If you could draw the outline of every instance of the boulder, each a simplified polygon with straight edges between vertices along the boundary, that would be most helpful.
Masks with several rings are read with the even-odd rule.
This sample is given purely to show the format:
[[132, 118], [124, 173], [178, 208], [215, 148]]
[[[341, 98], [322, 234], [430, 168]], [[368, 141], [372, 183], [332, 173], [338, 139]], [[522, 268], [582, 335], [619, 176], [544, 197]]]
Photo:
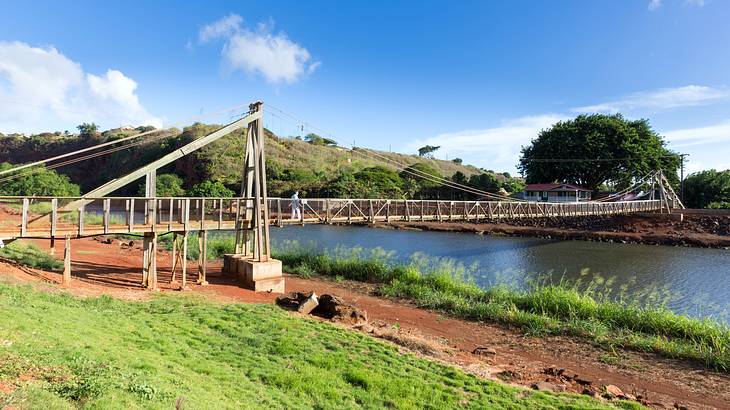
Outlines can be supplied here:
[[360, 309], [355, 306], [344, 301], [336, 295], [323, 294], [318, 300], [319, 304], [311, 313], [311, 314], [328, 319], [353, 325], [368, 322], [367, 314], [364, 310]]

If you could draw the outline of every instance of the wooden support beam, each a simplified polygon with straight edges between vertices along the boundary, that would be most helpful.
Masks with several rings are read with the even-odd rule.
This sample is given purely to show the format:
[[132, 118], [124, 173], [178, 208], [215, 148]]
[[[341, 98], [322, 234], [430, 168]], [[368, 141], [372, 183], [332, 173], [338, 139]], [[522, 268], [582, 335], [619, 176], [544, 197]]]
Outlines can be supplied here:
[[64, 267], [62, 280], [62, 284], [66, 286], [70, 286], [71, 276], [71, 241], [69, 236], [65, 236], [64, 259]]
[[21, 229], [21, 236], [26, 236], [27, 232], [28, 221], [29, 203], [29, 199], [27, 198], [23, 198], [22, 200]]
[[176, 275], [176, 269], [179, 255], [178, 250], [178, 246], [179, 238], [177, 232], [173, 232], [173, 239], [171, 257], [172, 262], [171, 271], [171, 277], [170, 284], [177, 284]]
[[182, 271], [182, 277], [181, 290], [188, 290], [187, 283], [187, 258], [188, 238], [189, 234], [186, 230], [183, 234], [182, 243], [182, 253], [181, 257], [182, 261], [181, 265]]
[[206, 279], [207, 259], [207, 230], [201, 230], [198, 234], [198, 247], [199, 251], [198, 266], [198, 278], [197, 283], [202, 286], [209, 285]]

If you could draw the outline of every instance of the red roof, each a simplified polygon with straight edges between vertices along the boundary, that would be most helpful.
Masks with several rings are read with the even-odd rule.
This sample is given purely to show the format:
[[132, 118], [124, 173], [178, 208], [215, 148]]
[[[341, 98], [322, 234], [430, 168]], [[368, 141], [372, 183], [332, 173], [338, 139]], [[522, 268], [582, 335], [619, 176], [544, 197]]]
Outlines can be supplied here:
[[551, 183], [545, 183], [541, 184], [528, 184], [525, 189], [525, 191], [551, 191], [555, 190], [572, 191], [586, 191], [590, 192], [591, 190], [586, 189], [576, 185], [567, 184]]

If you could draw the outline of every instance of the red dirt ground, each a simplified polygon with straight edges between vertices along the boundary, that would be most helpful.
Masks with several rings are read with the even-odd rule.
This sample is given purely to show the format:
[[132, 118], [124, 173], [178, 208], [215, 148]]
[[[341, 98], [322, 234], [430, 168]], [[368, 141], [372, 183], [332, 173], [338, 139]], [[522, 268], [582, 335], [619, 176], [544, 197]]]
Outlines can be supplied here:
[[[538, 381], [547, 381], [579, 394], [585, 387], [575, 380], [589, 381], [594, 388], [612, 384], [633, 395], [640, 396], [654, 408], [672, 408], [678, 406], [689, 408], [715, 408], [730, 409], [730, 375], [707, 370], [687, 362], [662, 358], [654, 354], [620, 351], [613, 355], [587, 342], [565, 337], [538, 338], [525, 336], [517, 330], [494, 324], [472, 322], [448, 318], [437, 313], [416, 308], [404, 302], [379, 298], [374, 295], [372, 286], [348, 281], [338, 282], [323, 278], [305, 279], [287, 276], [286, 291], [313, 291], [320, 295], [328, 293], [335, 294], [367, 311], [371, 323], [375, 328], [373, 334], [395, 342], [405, 349], [459, 366], [482, 377], [500, 379], [513, 384], [529, 386]], [[111, 244], [105, 244], [90, 238], [72, 240], [73, 279], [68, 291], [81, 296], [108, 294], [125, 299], [144, 299], [151, 294], [140, 286], [141, 276], [142, 252], [137, 243], [133, 248], [123, 247], [117, 239]], [[241, 288], [233, 279], [220, 274], [220, 262], [209, 263], [208, 286], [195, 285], [197, 266], [189, 262], [188, 279], [192, 292], [207, 295], [224, 302], [273, 303], [276, 294], [257, 293]], [[0, 274], [9, 280], [40, 283], [41, 287], [53, 291], [57, 290], [61, 275], [0, 262]], [[158, 276], [162, 292], [176, 291], [177, 287], [169, 285], [170, 254], [161, 251], [158, 256]], [[554, 371], [545, 373], [545, 368], [565, 369], [562, 374], [572, 377], [556, 376]], [[487, 354], [472, 354], [477, 347], [486, 348]], [[48, 241], [35, 241], [37, 245], [48, 249]]]

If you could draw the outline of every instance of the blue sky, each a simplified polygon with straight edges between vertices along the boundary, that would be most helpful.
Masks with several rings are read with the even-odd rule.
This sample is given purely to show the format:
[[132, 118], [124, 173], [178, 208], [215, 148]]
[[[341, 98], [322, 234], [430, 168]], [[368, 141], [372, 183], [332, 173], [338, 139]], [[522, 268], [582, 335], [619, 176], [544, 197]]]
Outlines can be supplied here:
[[83, 121], [94, 121], [106, 128], [127, 124], [183, 125], [202, 115], [202, 122], [227, 122], [237, 111], [219, 111], [258, 99], [297, 117], [298, 121], [271, 109], [266, 126], [283, 135], [324, 130], [342, 144], [413, 153], [422, 144], [442, 145], [437, 158], [458, 158], [488, 169], [514, 172], [520, 147], [553, 122], [585, 112], [621, 112], [630, 118], [648, 118], [656, 130], [667, 137], [671, 148], [690, 155], [688, 169], [730, 168], [730, 2], [718, 0], [665, 0], [597, 1], [491, 1], [235, 2], [209, 1], [192, 4], [185, 2], [5, 2], [0, 30], [0, 133], [70, 129]]

